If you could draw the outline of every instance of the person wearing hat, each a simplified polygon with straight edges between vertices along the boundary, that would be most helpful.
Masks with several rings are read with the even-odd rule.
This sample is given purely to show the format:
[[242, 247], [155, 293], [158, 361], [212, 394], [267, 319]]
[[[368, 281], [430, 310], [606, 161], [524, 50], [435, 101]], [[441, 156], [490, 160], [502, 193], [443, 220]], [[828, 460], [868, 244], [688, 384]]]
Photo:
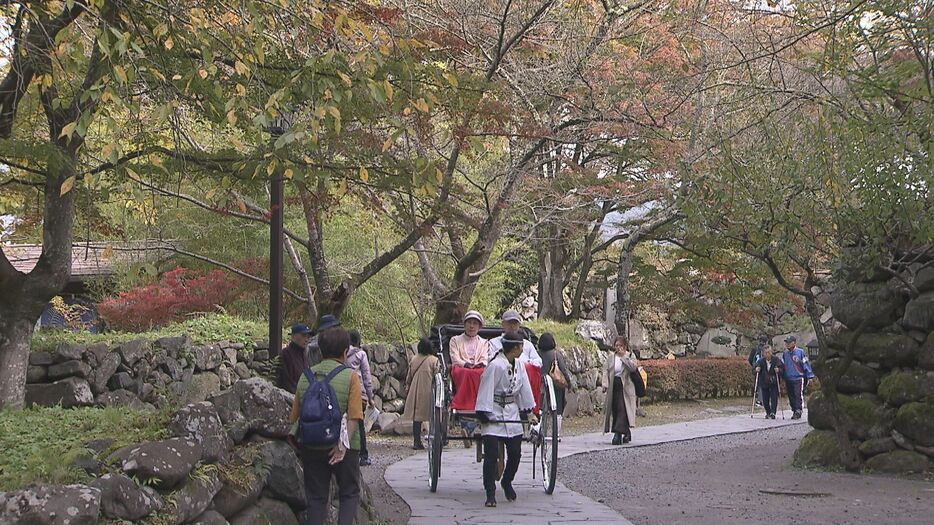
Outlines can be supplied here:
[[520, 419], [526, 419], [536, 403], [525, 367], [519, 359], [524, 339], [518, 332], [512, 331], [502, 335], [502, 349], [488, 365], [482, 374], [475, 407], [475, 411], [482, 424], [481, 429], [483, 448], [483, 483], [486, 494], [486, 507], [496, 507], [496, 478], [500, 444], [505, 444], [506, 456], [505, 466], [501, 480], [501, 486], [508, 501], [517, 500], [517, 494], [511, 485], [519, 466], [524, 429]]
[[[511, 310], [507, 310], [502, 317], [501, 325], [505, 332], [512, 332], [521, 333], [521, 327], [522, 317], [517, 311]], [[523, 339], [523, 352], [519, 359], [523, 362], [527, 362], [541, 369], [543, 362], [531, 340]], [[494, 356], [502, 349], [503, 345], [502, 341], [503, 335], [490, 340], [490, 359]]]
[[568, 382], [566, 387], [563, 387], [556, 382], [554, 383], [557, 418], [557, 432], [560, 438], [564, 410], [566, 405], [565, 395], [566, 389], [571, 387], [569, 382], [571, 376], [566, 366], [564, 355], [556, 349], [556, 344], [553, 334], [546, 332], [539, 337], [539, 349], [543, 364], [541, 368], [541, 375], [543, 380], [556, 367]]
[[[485, 321], [483, 317], [477, 310], [470, 310], [463, 316], [464, 328], [464, 333], [451, 338], [449, 342], [449, 349], [452, 365], [451, 374], [455, 389], [455, 396], [452, 402], [452, 407], [468, 410], [473, 407], [466, 406], [473, 403], [474, 394], [479, 386], [482, 369], [486, 367], [489, 357], [489, 341], [479, 336], [479, 331]], [[464, 437], [470, 437], [475, 429], [475, 422], [462, 419], [461, 424]], [[472, 442], [465, 439], [464, 444], [465, 448], [469, 448]]]
[[306, 354], [306, 347], [313, 333], [306, 324], [296, 324], [291, 327], [291, 339], [288, 345], [282, 349], [279, 355], [280, 361], [277, 376], [276, 386], [294, 394], [298, 383], [307, 365]]
[[793, 412], [792, 419], [801, 419], [804, 401], [804, 391], [808, 381], [814, 377], [807, 355], [796, 343], [796, 338], [793, 334], [784, 339], [786, 350], [783, 354], [782, 359], [784, 366], [784, 374], [789, 402]]
[[450, 338], [449, 347], [452, 365], [456, 367], [473, 368], [481, 368], [487, 366], [489, 355], [489, 341], [477, 335], [485, 320], [478, 311], [472, 310], [466, 313], [463, 318], [464, 328], [464, 333]]
[[321, 352], [318, 343], [318, 335], [324, 331], [333, 328], [342, 326], [336, 316], [329, 314], [325, 314], [319, 319], [318, 324], [317, 331], [313, 332], [308, 344], [306, 352], [306, 360], [309, 367], [314, 366], [321, 362], [322, 358]]

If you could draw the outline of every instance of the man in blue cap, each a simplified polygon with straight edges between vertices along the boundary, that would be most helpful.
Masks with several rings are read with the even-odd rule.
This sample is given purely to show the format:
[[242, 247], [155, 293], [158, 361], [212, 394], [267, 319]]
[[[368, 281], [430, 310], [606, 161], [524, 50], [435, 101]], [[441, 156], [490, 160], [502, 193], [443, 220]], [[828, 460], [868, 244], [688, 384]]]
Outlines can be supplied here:
[[312, 330], [306, 324], [296, 324], [291, 327], [291, 342], [279, 353], [280, 361], [277, 379], [277, 386], [294, 394], [297, 384], [307, 365], [306, 354], [306, 347], [313, 334]]
[[793, 412], [792, 419], [801, 419], [804, 400], [804, 391], [809, 380], [815, 378], [806, 353], [796, 343], [796, 338], [793, 334], [784, 339], [786, 350], [783, 355], [784, 372], [786, 383], [786, 389], [791, 407]]
[[314, 366], [322, 361], [322, 355], [318, 343], [318, 335], [329, 329], [342, 326], [340, 322], [333, 314], [326, 314], [321, 316], [318, 322], [317, 329], [309, 339], [307, 345], [306, 362], [308, 367]]

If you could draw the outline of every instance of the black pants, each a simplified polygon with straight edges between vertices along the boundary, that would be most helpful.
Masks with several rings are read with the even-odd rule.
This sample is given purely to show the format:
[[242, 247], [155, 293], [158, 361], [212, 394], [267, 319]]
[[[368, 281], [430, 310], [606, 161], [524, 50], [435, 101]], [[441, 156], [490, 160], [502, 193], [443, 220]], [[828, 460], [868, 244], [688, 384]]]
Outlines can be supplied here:
[[802, 410], [803, 400], [803, 379], [791, 380], [786, 380], [786, 389], [788, 396], [790, 405], [792, 410], [798, 412]]
[[778, 390], [779, 388], [777, 383], [773, 384], [769, 384], [768, 382], [760, 383], [760, 391], [763, 404], [767, 414], [775, 414], [777, 409], [778, 397]]
[[360, 502], [360, 476], [359, 451], [348, 450], [343, 460], [335, 465], [329, 465], [329, 451], [304, 448], [300, 452], [304, 473], [305, 491], [308, 508], [306, 521], [301, 525], [323, 525], [328, 514], [327, 506], [332, 474], [337, 480], [339, 498], [339, 512], [338, 525], [353, 525]]
[[359, 419], [359, 424], [358, 431], [360, 438], [360, 448], [359, 455], [360, 459], [368, 459], [368, 453], [366, 441], [367, 435], [365, 428], [364, 421]]
[[612, 426], [612, 432], [628, 436], [631, 435], [630, 425], [631, 423], [628, 418], [628, 413], [626, 408], [624, 388], [620, 377], [615, 377], [614, 380], [612, 406], [613, 413]]
[[522, 435], [509, 438], [487, 435], [483, 435], [482, 439], [484, 459], [483, 464], [483, 478], [484, 488], [487, 494], [494, 493], [497, 469], [497, 464], [499, 457], [499, 442], [505, 443], [506, 459], [502, 482], [511, 483], [514, 478], [519, 466], [521, 454]]

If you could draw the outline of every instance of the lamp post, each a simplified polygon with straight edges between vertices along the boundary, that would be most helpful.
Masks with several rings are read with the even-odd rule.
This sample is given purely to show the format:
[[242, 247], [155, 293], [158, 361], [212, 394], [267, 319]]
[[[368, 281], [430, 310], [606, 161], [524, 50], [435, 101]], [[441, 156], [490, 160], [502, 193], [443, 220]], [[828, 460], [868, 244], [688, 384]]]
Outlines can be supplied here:
[[[277, 168], [273, 174], [270, 184], [270, 245], [269, 260], [270, 268], [269, 291], [269, 349], [270, 355], [277, 355], [282, 347], [282, 303], [283, 271], [283, 217], [284, 183], [281, 173], [281, 169]], [[277, 139], [289, 129], [291, 114], [281, 113], [273, 121], [268, 129], [271, 137], [271, 147], [273, 147]]]
[[820, 349], [819, 345], [819, 341], [815, 338], [806, 344], [808, 355], [809, 360], [813, 362], [818, 358]]

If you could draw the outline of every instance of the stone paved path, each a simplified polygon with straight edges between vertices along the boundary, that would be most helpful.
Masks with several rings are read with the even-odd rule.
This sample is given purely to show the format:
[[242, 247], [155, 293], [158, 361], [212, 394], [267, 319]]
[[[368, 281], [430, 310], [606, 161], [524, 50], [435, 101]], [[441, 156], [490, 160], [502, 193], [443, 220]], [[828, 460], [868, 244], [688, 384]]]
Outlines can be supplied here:
[[[484, 508], [481, 466], [476, 460], [476, 450], [462, 448], [459, 442], [453, 443], [442, 453], [442, 476], [436, 493], [430, 493], [428, 486], [427, 453], [419, 453], [390, 466], [385, 473], [385, 479], [392, 489], [404, 499], [411, 509], [410, 525], [429, 525], [433, 524], [458, 525], [520, 523], [543, 525], [557, 523], [624, 524], [632, 524], [612, 509], [566, 488], [561, 482], [561, 464], [559, 460], [558, 482], [553, 495], [545, 495], [539, 478], [532, 480], [531, 465], [531, 447], [523, 443], [523, 458], [514, 485], [520, 498], [515, 502], [506, 502], [499, 487], [497, 497], [500, 506], [494, 509]], [[748, 432], [796, 424], [806, 424], [807, 414], [800, 420], [790, 420], [791, 412], [786, 410], [786, 419], [764, 420], [760, 412], [755, 419], [748, 415], [723, 417], [633, 429], [633, 442], [622, 447], [637, 447], [728, 434]], [[559, 446], [559, 457], [612, 448], [610, 434], [592, 433], [564, 438]]]

